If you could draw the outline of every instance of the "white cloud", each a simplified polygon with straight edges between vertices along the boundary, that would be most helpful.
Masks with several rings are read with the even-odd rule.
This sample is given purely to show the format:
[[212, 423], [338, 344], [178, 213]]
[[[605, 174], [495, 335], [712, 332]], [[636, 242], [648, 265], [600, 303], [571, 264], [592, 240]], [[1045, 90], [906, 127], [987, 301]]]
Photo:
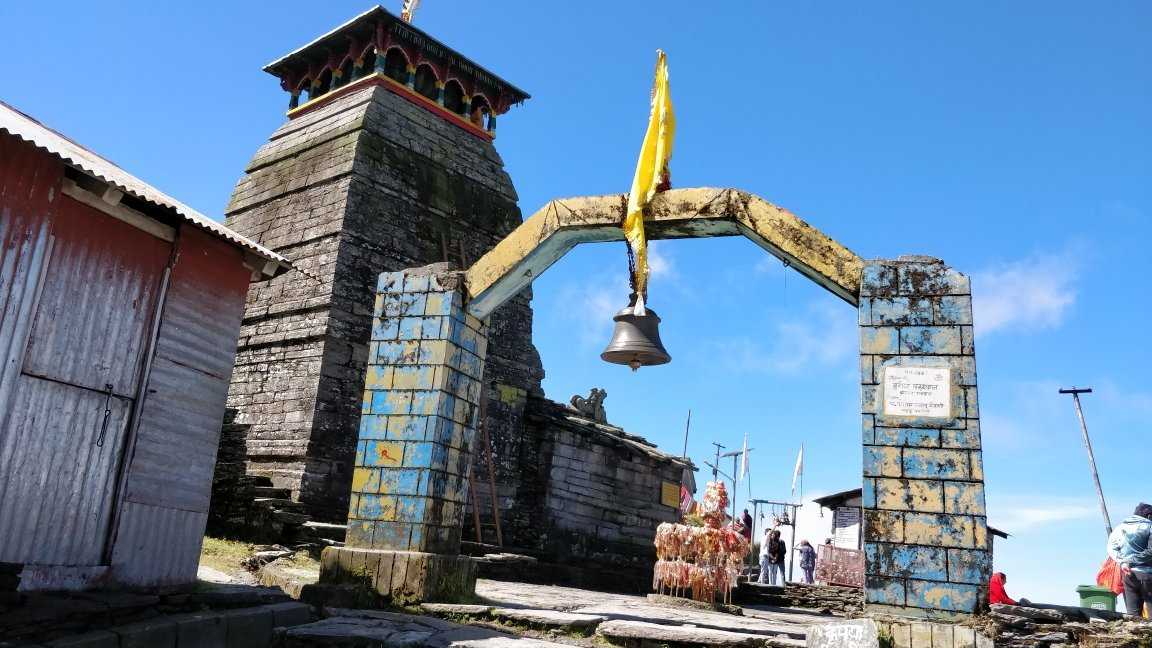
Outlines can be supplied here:
[[649, 243], [648, 250], [648, 261], [650, 277], [652, 279], [658, 278], [669, 279], [676, 277], [677, 275], [673, 257], [664, 251], [664, 246], [657, 246], [655, 241]]
[[625, 306], [630, 290], [624, 273], [617, 274], [603, 274], [585, 283], [562, 287], [562, 298], [557, 301], [560, 316], [566, 320], [574, 323], [581, 345], [587, 348], [601, 346], [607, 342], [612, 330], [612, 318], [616, 312]]
[[775, 322], [771, 331], [757, 340], [747, 337], [732, 338], [713, 342], [716, 354], [725, 361], [732, 370], [754, 373], [769, 372], [794, 373], [816, 367], [825, 367], [839, 364], [858, 352], [858, 332], [855, 311], [840, 304], [819, 301], [811, 303], [796, 317]]
[[1098, 382], [1094, 390], [1109, 407], [1117, 411], [1140, 414], [1152, 413], [1152, 391], [1136, 391], [1128, 390], [1110, 380], [1104, 380]]
[[[604, 346], [611, 334], [613, 326], [612, 317], [620, 310], [626, 306], [631, 290], [625, 262], [621, 258], [618, 266], [614, 265], [594, 274], [581, 283], [570, 283], [560, 287], [561, 297], [557, 302], [558, 315], [565, 320], [575, 323], [581, 345], [588, 348]], [[663, 245], [658, 246], [649, 244], [650, 295], [668, 287], [679, 289], [677, 268], [674, 257], [666, 252]], [[658, 285], [651, 285], [652, 281], [660, 281]]]
[[989, 496], [988, 507], [989, 524], [1014, 535], [1024, 533], [1057, 523], [1075, 520], [1090, 519], [1101, 515], [1098, 504], [1092, 498], [1056, 497], [1028, 494], [1026, 495], [1011, 495]]
[[1054, 328], [1060, 325], [1075, 302], [1078, 261], [1074, 252], [1068, 251], [1050, 255], [1038, 254], [1022, 260], [1003, 263], [972, 274], [975, 329], [978, 336], [1001, 330], [1014, 329], [1027, 331]]

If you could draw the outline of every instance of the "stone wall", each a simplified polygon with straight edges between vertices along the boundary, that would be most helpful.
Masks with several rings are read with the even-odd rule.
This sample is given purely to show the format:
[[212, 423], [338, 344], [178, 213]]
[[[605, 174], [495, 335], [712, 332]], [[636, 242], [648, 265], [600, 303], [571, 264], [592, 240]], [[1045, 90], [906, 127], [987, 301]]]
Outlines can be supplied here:
[[[969, 278], [928, 257], [904, 257], [895, 261], [871, 261], [864, 268], [860, 299], [861, 369], [864, 458], [863, 514], [866, 561], [866, 596], [870, 607], [917, 615], [970, 613], [982, 607], [991, 567], [986, 521]], [[912, 378], [908, 370], [934, 370], [941, 380], [928, 375]]]
[[[380, 273], [447, 260], [467, 266], [521, 222], [516, 193], [492, 144], [381, 87], [369, 86], [290, 120], [258, 151], [235, 190], [226, 213], [228, 226], [291, 259], [299, 271], [251, 286], [228, 403], [238, 411], [236, 423], [251, 426], [247, 439], [248, 473], [269, 476], [276, 486], [291, 489], [295, 498], [308, 504], [315, 518], [341, 522], [346, 512], [377, 277]], [[536, 394], [543, 372], [531, 339], [530, 291], [525, 291], [491, 316], [492, 351], [484, 382]], [[494, 403], [488, 425], [495, 435], [519, 425], [519, 413]]]
[[622, 429], [589, 421], [578, 416], [563, 405], [534, 398], [529, 411], [540, 416], [537, 423], [543, 440], [543, 452], [549, 459], [549, 471], [545, 501], [544, 550], [551, 560], [558, 562], [592, 563], [609, 568], [649, 572], [655, 559], [653, 540], [658, 524], [678, 521], [678, 508], [661, 503], [662, 483], [671, 483], [678, 495], [685, 462], [660, 451], [640, 438], [626, 434]]
[[[542, 562], [535, 570], [546, 582], [601, 587], [631, 591], [648, 591], [655, 556], [653, 542], [657, 525], [678, 520], [677, 508], [660, 503], [662, 483], [670, 483], [678, 490], [685, 464], [680, 458], [665, 454], [646, 441], [612, 425], [597, 424], [564, 405], [543, 398], [504, 391], [499, 400], [525, 399], [523, 433], [511, 438], [494, 438], [498, 501], [505, 547], [512, 551], [526, 551]], [[476, 504], [481, 515], [485, 543], [495, 542], [485, 463], [477, 444], [475, 460], [479, 471]], [[470, 513], [465, 515], [463, 536], [467, 541], [476, 538]]]

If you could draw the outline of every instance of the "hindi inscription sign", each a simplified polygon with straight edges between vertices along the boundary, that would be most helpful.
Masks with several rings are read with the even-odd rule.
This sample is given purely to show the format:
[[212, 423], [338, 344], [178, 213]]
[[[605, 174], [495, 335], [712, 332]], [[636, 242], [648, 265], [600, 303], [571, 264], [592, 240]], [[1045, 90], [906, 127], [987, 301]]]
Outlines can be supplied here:
[[946, 418], [951, 417], [951, 371], [949, 367], [888, 366], [884, 371], [883, 414], [887, 416], [900, 416]]

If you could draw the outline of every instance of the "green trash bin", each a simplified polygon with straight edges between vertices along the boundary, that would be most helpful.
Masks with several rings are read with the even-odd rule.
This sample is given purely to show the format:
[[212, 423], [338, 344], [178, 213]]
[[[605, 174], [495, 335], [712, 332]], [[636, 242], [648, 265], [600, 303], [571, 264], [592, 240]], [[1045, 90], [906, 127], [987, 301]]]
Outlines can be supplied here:
[[1115, 612], [1117, 595], [1109, 589], [1093, 585], [1081, 585], [1075, 589], [1080, 596], [1080, 607], [1085, 608]]

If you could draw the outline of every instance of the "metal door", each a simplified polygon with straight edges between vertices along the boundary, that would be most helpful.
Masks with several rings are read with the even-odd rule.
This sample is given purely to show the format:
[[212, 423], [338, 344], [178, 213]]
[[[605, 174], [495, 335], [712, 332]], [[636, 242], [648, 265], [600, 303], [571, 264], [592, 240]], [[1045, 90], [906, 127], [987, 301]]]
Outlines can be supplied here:
[[0, 440], [0, 561], [54, 565], [97, 565], [102, 560], [126, 435], [165, 267], [171, 254], [171, 244], [68, 198], [60, 197], [51, 230], [55, 240], [42, 275], [20, 373], [14, 378]]

